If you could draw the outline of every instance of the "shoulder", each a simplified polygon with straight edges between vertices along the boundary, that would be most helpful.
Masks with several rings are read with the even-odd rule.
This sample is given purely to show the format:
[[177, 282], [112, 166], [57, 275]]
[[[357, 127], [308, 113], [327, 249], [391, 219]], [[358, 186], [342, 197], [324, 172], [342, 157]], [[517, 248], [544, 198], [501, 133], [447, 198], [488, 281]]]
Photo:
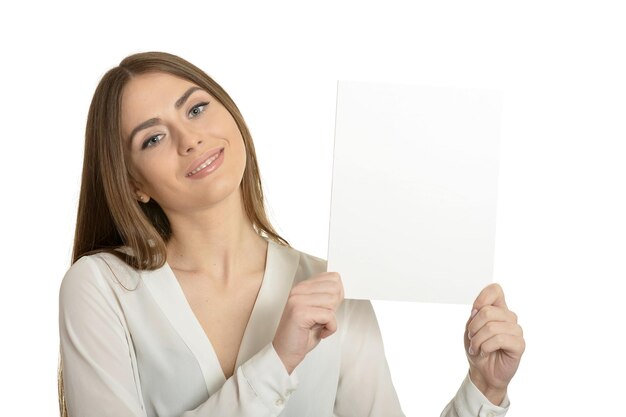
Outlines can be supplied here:
[[93, 259], [93, 255], [82, 257], [72, 264], [65, 274], [62, 280], [60, 290], [61, 296], [68, 295], [83, 290], [90, 286], [98, 285], [99, 275], [100, 274], [96, 265]]
[[74, 298], [112, 297], [116, 292], [131, 290], [139, 284], [140, 280], [139, 273], [133, 268], [111, 253], [101, 252], [81, 257], [72, 264], [65, 274], [60, 285], [59, 296], [62, 303]]
[[327, 272], [327, 260], [302, 251], [296, 249], [292, 247], [289, 248], [295, 252], [299, 255], [299, 262], [298, 269], [301, 274], [308, 276], [314, 275], [323, 272]]

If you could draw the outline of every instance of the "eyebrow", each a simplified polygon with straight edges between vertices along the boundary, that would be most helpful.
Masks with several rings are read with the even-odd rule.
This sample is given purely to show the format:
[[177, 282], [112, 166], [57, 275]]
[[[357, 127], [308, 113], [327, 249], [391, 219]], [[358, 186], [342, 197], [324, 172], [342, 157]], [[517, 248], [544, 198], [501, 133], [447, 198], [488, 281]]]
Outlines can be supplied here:
[[133, 138], [138, 132], [144, 129], [157, 125], [160, 121], [160, 119], [156, 118], [152, 118], [148, 120], [143, 122], [134, 128], [129, 137], [129, 143], [132, 144]]
[[199, 87], [195, 86], [190, 88], [177, 100], [175, 104], [175, 108], [178, 109], [183, 106], [191, 94], [196, 91], [202, 89]]
[[[133, 137], [140, 131], [149, 127], [156, 125], [160, 122], [160, 118], [151, 118], [151, 119], [144, 121], [134, 128], [129, 136], [129, 142], [132, 143]], [[184, 94], [175, 102], [174, 107], [177, 109], [181, 108], [185, 103], [191, 94], [196, 91], [201, 89], [200, 87], [194, 86], [186, 90]]]

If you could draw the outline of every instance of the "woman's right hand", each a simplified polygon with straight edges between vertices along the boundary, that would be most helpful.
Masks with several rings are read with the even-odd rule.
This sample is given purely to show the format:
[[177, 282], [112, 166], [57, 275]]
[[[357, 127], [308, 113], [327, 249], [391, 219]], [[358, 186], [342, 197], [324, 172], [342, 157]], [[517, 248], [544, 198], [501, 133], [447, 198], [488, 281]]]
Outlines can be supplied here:
[[340, 275], [336, 272], [323, 272], [299, 283], [292, 288], [280, 322], [273, 341], [273, 346], [289, 374], [321, 340], [333, 334], [337, 329], [335, 313], [344, 298], [344, 293]]

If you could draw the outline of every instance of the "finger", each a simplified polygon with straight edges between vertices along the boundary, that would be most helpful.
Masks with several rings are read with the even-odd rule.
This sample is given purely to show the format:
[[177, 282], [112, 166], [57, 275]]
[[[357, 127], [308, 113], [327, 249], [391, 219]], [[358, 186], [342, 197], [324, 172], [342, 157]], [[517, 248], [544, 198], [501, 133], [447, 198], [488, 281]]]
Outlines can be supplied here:
[[[333, 311], [324, 308], [312, 307], [300, 309], [294, 312], [294, 316], [299, 327], [311, 330], [322, 327], [325, 327], [335, 320], [335, 315]], [[334, 326], [331, 323], [330, 326]]]
[[479, 310], [477, 314], [470, 320], [467, 328], [469, 337], [473, 337], [484, 325], [490, 322], [507, 322], [517, 324], [517, 315], [513, 312], [507, 309], [488, 305]]
[[336, 310], [341, 301], [338, 298], [336, 294], [324, 293], [315, 293], [311, 294], [295, 294], [290, 296], [288, 302], [293, 308], [297, 308], [297, 306], [308, 307], [314, 307], [323, 308], [331, 310]]
[[320, 334], [320, 338], [323, 339], [333, 334], [337, 331], [338, 326], [337, 325], [336, 318], [333, 318], [332, 320], [328, 322], [322, 330]]
[[502, 334], [520, 337], [523, 337], [523, 330], [519, 325], [507, 322], [489, 322], [484, 326], [469, 340], [468, 353], [473, 354], [481, 351], [482, 344], [497, 335]]
[[325, 280], [321, 281], [317, 281], [312, 283], [307, 282], [303, 282], [294, 287], [291, 292], [293, 294], [322, 293], [332, 293], [337, 295], [338, 297], [343, 298], [343, 287], [341, 282], [330, 280]]
[[322, 274], [315, 275], [298, 283], [294, 288], [299, 286], [304, 287], [315, 285], [320, 282], [330, 282], [337, 283], [341, 284], [341, 276], [337, 273], [331, 273], [327, 272]]
[[475, 300], [473, 304], [473, 310], [479, 310], [487, 305], [492, 305], [504, 308], [508, 308], [506, 304], [503, 290], [499, 284], [493, 283], [484, 288], [479, 294]]
[[341, 277], [339, 273], [335, 272], [325, 272], [318, 274], [314, 275], [307, 279], [303, 281], [302, 282], [302, 283], [315, 281], [322, 280], [341, 281]]
[[525, 341], [523, 337], [519, 336], [500, 333], [502, 334], [497, 334], [483, 342], [480, 348], [480, 352], [481, 356], [486, 357], [490, 354], [499, 350], [502, 350], [510, 356], [517, 358], [521, 357], [525, 349]]
[[290, 296], [301, 295], [305, 296], [312, 294], [329, 294], [335, 299], [336, 307], [340, 305], [344, 298], [343, 286], [339, 283], [325, 281], [327, 282], [321, 282], [317, 285], [311, 286], [305, 286], [292, 289]]

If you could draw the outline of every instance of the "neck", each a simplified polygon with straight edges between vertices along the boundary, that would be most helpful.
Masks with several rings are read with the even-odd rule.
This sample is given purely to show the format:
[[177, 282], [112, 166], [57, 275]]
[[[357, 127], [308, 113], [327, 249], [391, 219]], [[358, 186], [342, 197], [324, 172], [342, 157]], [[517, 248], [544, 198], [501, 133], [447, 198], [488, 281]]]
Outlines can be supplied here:
[[167, 213], [172, 232], [171, 237], [167, 244], [167, 261], [172, 269], [201, 275], [220, 281], [226, 282], [238, 277], [254, 274], [265, 267], [267, 243], [254, 229], [244, 210], [239, 190], [229, 198], [210, 208], [191, 213]]

